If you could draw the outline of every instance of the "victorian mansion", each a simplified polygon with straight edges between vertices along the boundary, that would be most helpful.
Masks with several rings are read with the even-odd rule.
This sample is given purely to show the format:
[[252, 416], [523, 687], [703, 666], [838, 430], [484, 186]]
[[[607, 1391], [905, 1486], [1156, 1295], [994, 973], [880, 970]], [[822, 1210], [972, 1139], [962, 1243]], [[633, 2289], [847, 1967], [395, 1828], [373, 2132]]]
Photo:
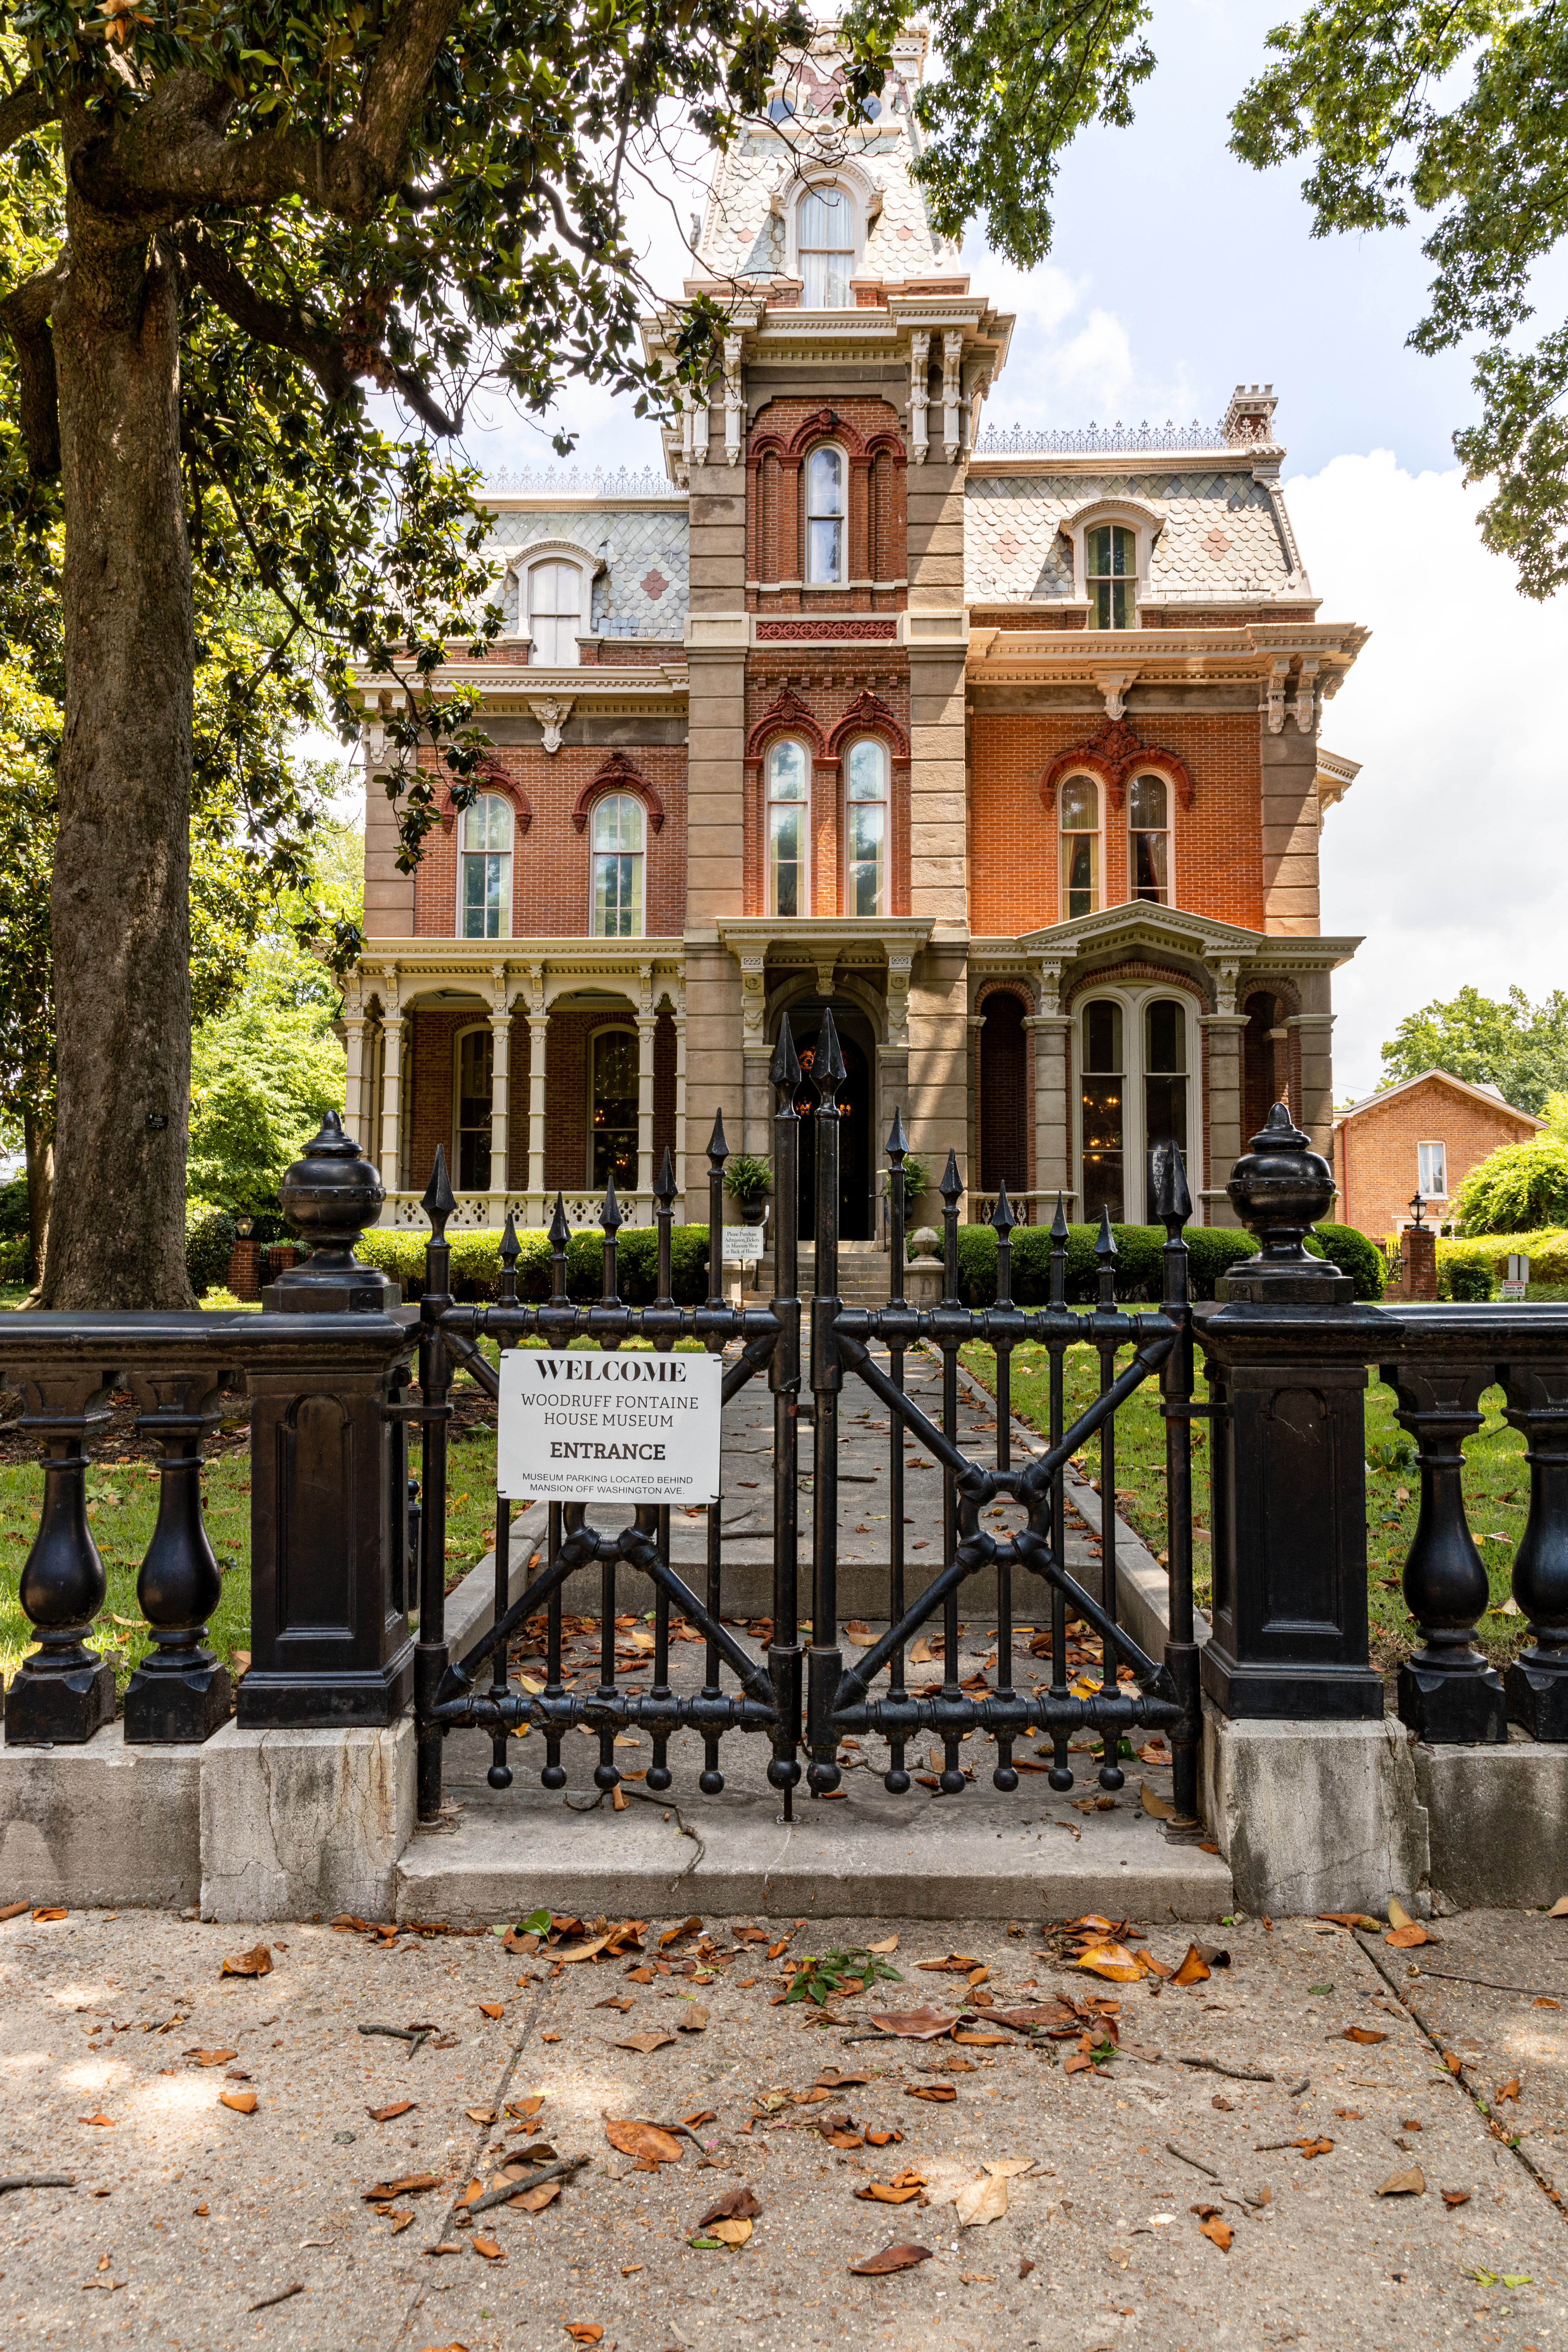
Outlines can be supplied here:
[[[1321, 614], [1282, 496], [1272, 389], [1239, 386], [1213, 430], [998, 434], [982, 415], [1006, 362], [1011, 328], [932, 232], [909, 167], [925, 33], [904, 35], [881, 97], [852, 132], [830, 121], [837, 62], [830, 33], [792, 61], [765, 121], [718, 163], [685, 294], [710, 291], [730, 314], [721, 376], [666, 438], [666, 474], [491, 490], [506, 628], [482, 661], [451, 668], [481, 690], [489, 753], [481, 797], [434, 832], [416, 877], [398, 874], [392, 812], [378, 787], [367, 805], [365, 947], [347, 1002], [349, 1125], [383, 1170], [389, 1222], [413, 1223], [437, 1144], [445, 1144], [465, 1223], [542, 1223], [557, 1190], [582, 1223], [612, 1170], [631, 1218], [647, 1223], [659, 1157], [672, 1146], [689, 1215], [706, 1216], [706, 1139], [721, 1106], [731, 1148], [770, 1152], [769, 1062], [783, 1023], [805, 1049], [831, 1005], [847, 1063], [844, 1234], [875, 1238], [881, 1142], [900, 1106], [913, 1150], [939, 1170], [954, 1144], [974, 1217], [1002, 1181], [1040, 1216], [1061, 1191], [1073, 1218], [1145, 1222], [1152, 1146], [1180, 1140], [1199, 1221], [1235, 1222], [1223, 1189], [1232, 1160], [1278, 1097], [1328, 1154], [1331, 1118], [1331, 975], [1358, 943], [1319, 931], [1319, 827], [1357, 769], [1320, 746], [1321, 716], [1367, 633]], [[374, 766], [393, 681], [364, 678], [367, 750]], [[656, 352], [678, 330], [676, 303], [643, 325]]]

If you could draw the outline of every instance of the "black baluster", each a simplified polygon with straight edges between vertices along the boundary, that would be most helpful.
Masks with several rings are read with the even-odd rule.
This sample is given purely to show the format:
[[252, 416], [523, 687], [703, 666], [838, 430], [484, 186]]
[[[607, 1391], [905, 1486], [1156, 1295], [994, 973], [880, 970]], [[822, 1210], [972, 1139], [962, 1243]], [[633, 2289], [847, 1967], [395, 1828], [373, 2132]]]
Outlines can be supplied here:
[[1509, 1423], [1524, 1434], [1531, 1474], [1531, 1502], [1525, 1530], [1514, 1560], [1512, 1594], [1529, 1622], [1532, 1643], [1508, 1668], [1505, 1684], [1509, 1716], [1539, 1741], [1568, 1741], [1568, 1374], [1559, 1363], [1512, 1362], [1502, 1368]]
[[[494, 1622], [499, 1622], [510, 1605], [510, 1498], [501, 1495], [497, 1485], [494, 1556]], [[499, 1251], [501, 1269], [497, 1302], [504, 1310], [517, 1305], [517, 1265], [521, 1254], [513, 1217], [509, 1210]], [[489, 1785], [498, 1791], [512, 1785], [513, 1774], [508, 1760], [508, 1734], [503, 1727], [492, 1733], [492, 1759], [487, 1776]], [[501, 1643], [492, 1656], [491, 1694], [498, 1698], [506, 1695], [510, 1680], [509, 1644]], [[498, 1347], [503, 1355], [513, 1343], [511, 1334], [501, 1332]]]
[[[890, 1309], [904, 1307], [907, 1208], [905, 1164], [907, 1140], [900, 1110], [896, 1108], [888, 1143], [889, 1238], [889, 1303]], [[905, 1611], [904, 1465], [905, 1429], [897, 1412], [889, 1413], [889, 1623], [899, 1623]], [[883, 1777], [886, 1789], [896, 1796], [909, 1792], [911, 1779], [906, 1766], [906, 1743], [900, 1736], [889, 1741], [889, 1769]], [[900, 1643], [889, 1659], [889, 1698], [900, 1703], [907, 1699], [905, 1648]], [[903, 1391], [905, 1349], [897, 1339], [889, 1341], [889, 1377], [895, 1388]]]
[[[618, 1232], [625, 1220], [619, 1209], [612, 1168], [609, 1173], [599, 1221], [604, 1234], [602, 1281], [602, 1305], [611, 1310], [623, 1305], [618, 1293]], [[604, 1328], [600, 1334], [600, 1346], [606, 1352], [616, 1352], [621, 1345], [621, 1335]]]
[[808, 1663], [808, 1740], [812, 1759], [806, 1776], [812, 1793], [819, 1798], [840, 1785], [834, 1713], [843, 1663], [837, 1644], [837, 1408], [842, 1381], [835, 1325], [843, 1304], [837, 1295], [839, 1213], [840, 1117], [837, 1097], [846, 1069], [831, 1012], [826, 1010], [810, 1075], [820, 1097], [816, 1111], [816, 1289], [812, 1305], [812, 1384], [814, 1396], [813, 1587], [812, 1643]]
[[1468, 1526], [1462, 1491], [1463, 1439], [1483, 1425], [1479, 1399], [1494, 1379], [1493, 1366], [1415, 1358], [1414, 1352], [1383, 1373], [1397, 1391], [1399, 1423], [1416, 1440], [1422, 1491], [1417, 1527], [1403, 1575], [1404, 1598], [1420, 1631], [1423, 1645], [1399, 1669], [1396, 1704], [1401, 1719], [1428, 1743], [1500, 1744], [1507, 1741], [1507, 1700], [1500, 1676], [1474, 1642], [1477, 1623], [1490, 1601], [1489, 1577]]
[[798, 1609], [798, 1444], [801, 1373], [798, 1256], [799, 1118], [795, 1098], [802, 1074], [787, 1016], [782, 1023], [769, 1076], [775, 1091], [773, 1227], [775, 1290], [771, 1307], [782, 1328], [768, 1370], [773, 1402], [773, 1495], [774, 1548], [772, 1634], [768, 1662], [777, 1717], [768, 1770], [769, 1784], [783, 1792], [783, 1818], [793, 1821], [793, 1792], [802, 1775], [798, 1754], [802, 1726], [802, 1671]]
[[[601, 1641], [600, 1682], [595, 1696], [612, 1708], [617, 1697], [617, 1678], [615, 1654], [618, 1561], [613, 1558], [600, 1561], [600, 1612]], [[601, 1302], [605, 1309], [618, 1308], [618, 1230], [623, 1220], [618, 1207], [612, 1168], [609, 1171], [599, 1220], [604, 1237]], [[595, 1785], [607, 1793], [619, 1784], [620, 1776], [614, 1760], [615, 1726], [607, 1717], [599, 1731], [599, 1759], [595, 1770]], [[601, 1328], [600, 1348], [612, 1352], [619, 1349], [619, 1336]]]
[[[940, 1189], [943, 1203], [944, 1296], [942, 1305], [948, 1323], [954, 1322], [962, 1307], [958, 1273], [958, 1205], [964, 1188], [952, 1149]], [[959, 1669], [959, 1597], [956, 1589], [947, 1593], [943, 1606], [944, 1655], [942, 1698], [958, 1706], [963, 1703]], [[956, 1445], [958, 1432], [957, 1333], [946, 1328], [941, 1339], [942, 1369], [942, 1431], [949, 1441]], [[950, 1465], [943, 1465], [942, 1567], [951, 1565], [959, 1540], [956, 1477]], [[939, 1778], [943, 1793], [960, 1794], [967, 1786], [961, 1764], [961, 1742], [954, 1737], [943, 1736], [944, 1767]]]
[[415, 1664], [418, 1801], [420, 1819], [435, 1819], [441, 1805], [444, 1727], [432, 1715], [448, 1660], [444, 1622], [450, 1363], [444, 1338], [435, 1319], [450, 1305], [450, 1248], [445, 1227], [457, 1205], [448, 1180], [444, 1148], [438, 1145], [429, 1182], [421, 1202], [432, 1228], [426, 1249], [419, 1357], [422, 1426], [422, 1482], [420, 1619]]
[[1196, 1643], [1193, 1586], [1191, 1403], [1194, 1387], [1193, 1328], [1184, 1227], [1193, 1213], [1183, 1154], [1173, 1139], [1157, 1147], [1154, 1174], [1156, 1214], [1167, 1234], [1163, 1254], [1163, 1312], [1181, 1327], [1180, 1336], [1162, 1372], [1162, 1396], [1165, 1415], [1167, 1510], [1168, 1635], [1163, 1656], [1183, 1708], [1182, 1721], [1172, 1729], [1173, 1798], [1178, 1816], [1191, 1821], [1198, 1816], [1202, 1715], [1199, 1650]]
[[230, 1675], [204, 1644], [209, 1619], [222, 1598], [222, 1577], [203, 1522], [201, 1486], [204, 1444], [220, 1419], [216, 1400], [228, 1376], [224, 1370], [205, 1367], [129, 1376], [139, 1411], [134, 1429], [159, 1447], [160, 1496], [157, 1523], [138, 1578], [137, 1599], [156, 1644], [135, 1669], [126, 1693], [123, 1735], [128, 1744], [203, 1742], [228, 1720]]
[[[558, 1192], [549, 1233], [552, 1250], [552, 1292], [550, 1305], [559, 1323], [547, 1333], [552, 1347], [565, 1346], [569, 1325], [567, 1249], [570, 1234], [562, 1194]], [[558, 1582], [552, 1590], [547, 1605], [545, 1697], [557, 1700], [565, 1695], [563, 1678], [562, 1586]], [[561, 1734], [552, 1722], [546, 1732], [546, 1762], [541, 1772], [541, 1785], [552, 1792], [565, 1788], [568, 1775], [561, 1761]], [[548, 1560], [552, 1567], [558, 1559], [563, 1539], [563, 1506], [557, 1500], [548, 1504]]]
[[[723, 1171], [729, 1153], [721, 1113], [717, 1111], [709, 1146], [710, 1307], [721, 1311], [724, 1307], [722, 1263]], [[721, 1610], [722, 1499], [715, 1498], [708, 1512], [706, 1605], [710, 1621], [717, 1622]], [[698, 1785], [705, 1795], [721, 1793], [725, 1782], [719, 1763], [719, 1738], [715, 1733], [704, 1732], [704, 1765]], [[710, 1637], [705, 1643], [704, 1697], [717, 1698], [722, 1696], [720, 1676], [720, 1654], [717, 1643]], [[710, 1353], [722, 1353], [724, 1343], [722, 1333], [710, 1333], [707, 1343]]]
[[[657, 1311], [667, 1314], [675, 1307], [672, 1294], [672, 1227], [676, 1181], [671, 1151], [666, 1147], [655, 1190], [658, 1244]], [[669, 1684], [669, 1599], [661, 1584], [655, 1590], [653, 1683], [650, 1696], [655, 1703], [668, 1706], [674, 1697]], [[652, 1734], [652, 1758], [644, 1786], [657, 1794], [673, 1785], [668, 1760], [668, 1732], [660, 1729]], [[656, 1538], [660, 1558], [668, 1566], [671, 1542], [671, 1511], [668, 1504], [658, 1507]], [[656, 1338], [656, 1351], [666, 1354], [674, 1350], [673, 1330]]]
[[[1002, 1180], [991, 1223], [997, 1234], [997, 1329], [995, 1334], [996, 1396], [995, 1464], [998, 1470], [1010, 1470], [1010, 1381], [1012, 1342], [1004, 1323], [1013, 1314], [1011, 1233], [1018, 1223]], [[1011, 1562], [1005, 1559], [999, 1563], [997, 1577], [997, 1692], [1009, 1697], [1012, 1693], [1013, 1595]], [[1001, 1735], [997, 1739], [998, 1761], [993, 1772], [993, 1784], [1004, 1793], [1013, 1793], [1018, 1786], [1018, 1775], [1013, 1760], [1012, 1735]]]
[[[1101, 1605], [1112, 1623], [1117, 1619], [1115, 1415], [1110, 1414], [1101, 1426], [1100, 1447]], [[1114, 1316], [1117, 1249], [1107, 1208], [1102, 1208], [1101, 1228], [1095, 1245], [1099, 1274], [1098, 1312], [1102, 1316]], [[1099, 1779], [1102, 1788], [1111, 1792], [1121, 1789], [1125, 1781], [1119, 1759], [1120, 1734], [1109, 1728], [1103, 1733]], [[1097, 1334], [1100, 1394], [1112, 1384], [1115, 1375], [1116, 1339], [1114, 1334]], [[1101, 1692], [1108, 1699], [1116, 1696], [1121, 1655], [1113, 1640], [1103, 1643]]]
[[39, 1647], [25, 1657], [5, 1696], [5, 1744], [83, 1744], [114, 1717], [114, 1666], [88, 1647], [86, 1637], [106, 1598], [106, 1576], [86, 1516], [87, 1445], [110, 1419], [105, 1400], [118, 1375], [109, 1370], [54, 1372], [23, 1370], [12, 1376], [22, 1391], [26, 1409], [17, 1426], [43, 1446], [44, 1496], [37, 1531], [22, 1571], [18, 1598]]
[[[1050, 1306], [1056, 1328], [1049, 1340], [1049, 1444], [1053, 1450], [1059, 1446], [1064, 1429], [1064, 1359], [1068, 1340], [1059, 1325], [1066, 1314], [1065, 1286], [1069, 1234], [1062, 1196], [1059, 1192], [1051, 1230]], [[1053, 1585], [1051, 1596], [1052, 1678], [1050, 1698], [1065, 1703], [1071, 1696], [1068, 1679], [1066, 1603], [1062, 1591]], [[1059, 1467], [1053, 1477], [1051, 1492], [1052, 1556], [1059, 1567], [1065, 1565], [1066, 1534], [1065, 1475]], [[1051, 1789], [1063, 1792], [1074, 1786], [1074, 1775], [1068, 1760], [1069, 1743], [1067, 1729], [1059, 1727], [1053, 1734], [1053, 1760], [1047, 1779]]]

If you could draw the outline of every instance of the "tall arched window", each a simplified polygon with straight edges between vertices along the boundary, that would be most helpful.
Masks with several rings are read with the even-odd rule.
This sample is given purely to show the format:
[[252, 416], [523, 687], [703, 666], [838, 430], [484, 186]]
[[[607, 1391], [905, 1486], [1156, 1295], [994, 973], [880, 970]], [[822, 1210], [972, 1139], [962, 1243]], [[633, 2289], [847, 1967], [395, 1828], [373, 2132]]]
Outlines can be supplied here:
[[1131, 629], [1136, 626], [1137, 534], [1133, 530], [1115, 523], [1092, 526], [1085, 533], [1086, 584], [1089, 603], [1089, 627], [1096, 629]]
[[1163, 904], [1170, 903], [1169, 784], [1157, 774], [1142, 774], [1132, 780], [1129, 793], [1131, 897]]
[[471, 939], [504, 938], [510, 936], [512, 810], [500, 793], [483, 793], [463, 813], [459, 880], [459, 936]]
[[578, 633], [582, 625], [581, 570], [568, 562], [549, 561], [533, 565], [528, 576], [529, 622], [532, 665], [553, 667], [579, 666]]
[[846, 764], [847, 911], [853, 916], [880, 916], [885, 910], [888, 796], [888, 754], [882, 741], [868, 737], [850, 745]]
[[1082, 1018], [1080, 1097], [1083, 1219], [1096, 1224], [1107, 1208], [1114, 1223], [1123, 1222], [1124, 1066], [1124, 1025], [1122, 1007], [1112, 1000], [1093, 1000], [1085, 1007]]
[[826, 445], [812, 451], [806, 469], [807, 580], [816, 584], [837, 584], [844, 579], [845, 465], [842, 451]]
[[610, 794], [597, 802], [593, 814], [594, 866], [594, 934], [601, 937], [642, 936], [644, 929], [644, 810], [641, 803], [630, 794]]
[[805, 309], [849, 308], [851, 301], [850, 278], [854, 265], [855, 210], [846, 190], [826, 187], [809, 190], [802, 199], [798, 215], [800, 269], [804, 282], [801, 301]]
[[1146, 1223], [1157, 1223], [1152, 1157], [1157, 1145], [1173, 1139], [1185, 1158], [1188, 1150], [1186, 1020], [1185, 1008], [1180, 1002], [1157, 998], [1144, 1006], [1143, 1072], [1144, 1105], [1144, 1153], [1146, 1171]]
[[464, 1032], [458, 1040], [456, 1080], [457, 1169], [458, 1190], [487, 1191], [490, 1183], [493, 1035], [488, 1027]]
[[623, 1029], [599, 1031], [591, 1041], [589, 1066], [589, 1181], [595, 1189], [604, 1188], [613, 1169], [618, 1188], [628, 1190], [636, 1185], [638, 1131], [637, 1042], [634, 1032]]
[[1059, 798], [1061, 916], [1065, 919], [1094, 913], [1100, 908], [1099, 786], [1092, 778], [1077, 775], [1062, 782]]
[[810, 913], [808, 843], [809, 832], [809, 767], [805, 746], [794, 740], [781, 740], [770, 747], [767, 764], [767, 838], [769, 912], [781, 916], [799, 916]]

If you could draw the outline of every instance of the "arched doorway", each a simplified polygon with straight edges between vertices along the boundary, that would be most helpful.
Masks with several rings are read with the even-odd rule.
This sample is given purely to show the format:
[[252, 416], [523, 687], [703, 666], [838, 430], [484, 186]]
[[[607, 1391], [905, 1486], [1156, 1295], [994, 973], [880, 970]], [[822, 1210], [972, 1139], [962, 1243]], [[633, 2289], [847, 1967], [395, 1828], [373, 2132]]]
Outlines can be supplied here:
[[[871, 1134], [872, 1107], [871, 1066], [868, 1053], [857, 1032], [868, 1025], [851, 1006], [832, 1006], [846, 1073], [837, 1094], [840, 1115], [839, 1150], [839, 1239], [868, 1240], [874, 1237]], [[816, 1148], [813, 1118], [819, 1098], [810, 1076], [822, 1022], [822, 1007], [794, 1010], [788, 1017], [804, 1076], [795, 1105], [802, 1120], [799, 1239], [816, 1240], [815, 1159]]]
[[991, 1193], [1005, 1181], [1015, 1194], [1028, 1189], [1028, 1125], [1027, 1049], [1024, 1007], [1016, 994], [998, 989], [984, 999], [984, 1025], [980, 1032], [980, 1152], [982, 1190]]

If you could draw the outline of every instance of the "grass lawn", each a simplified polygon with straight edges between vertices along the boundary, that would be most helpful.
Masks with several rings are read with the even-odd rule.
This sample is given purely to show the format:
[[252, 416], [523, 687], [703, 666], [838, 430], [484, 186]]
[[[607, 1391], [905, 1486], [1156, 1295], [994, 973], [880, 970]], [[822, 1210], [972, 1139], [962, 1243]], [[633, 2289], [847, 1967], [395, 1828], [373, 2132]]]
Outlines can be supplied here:
[[[1366, 1393], [1369, 1608], [1373, 1660], [1385, 1673], [1398, 1665], [1414, 1646], [1415, 1626], [1398, 1586], [1415, 1526], [1420, 1498], [1411, 1444], [1394, 1417], [1394, 1392], [1373, 1378]], [[1510, 1598], [1512, 1560], [1528, 1513], [1529, 1480], [1522, 1437], [1502, 1420], [1502, 1391], [1494, 1388], [1481, 1401], [1487, 1422], [1466, 1444], [1465, 1500], [1471, 1531], [1489, 1570], [1492, 1603], [1480, 1626], [1480, 1643], [1496, 1663], [1504, 1664], [1526, 1644], [1524, 1620], [1503, 1610]], [[1156, 1383], [1149, 1381], [1125, 1404], [1117, 1417], [1116, 1469], [1118, 1510], [1160, 1559], [1166, 1553], [1164, 1433]], [[1049, 1428], [1049, 1363], [1046, 1349], [1026, 1344], [1013, 1352], [1012, 1402], [1020, 1420], [1043, 1433]], [[1200, 1608], [1211, 1599], [1207, 1430], [1193, 1424], [1194, 1594]], [[1069, 1348], [1064, 1363], [1067, 1425], [1093, 1401], [1100, 1390], [1099, 1353], [1084, 1344]], [[964, 1367], [994, 1393], [994, 1350], [976, 1344], [961, 1351]], [[1097, 1436], [1078, 1460], [1098, 1487], [1100, 1444]], [[1208, 1384], [1200, 1368], [1194, 1394], [1205, 1399]]]

